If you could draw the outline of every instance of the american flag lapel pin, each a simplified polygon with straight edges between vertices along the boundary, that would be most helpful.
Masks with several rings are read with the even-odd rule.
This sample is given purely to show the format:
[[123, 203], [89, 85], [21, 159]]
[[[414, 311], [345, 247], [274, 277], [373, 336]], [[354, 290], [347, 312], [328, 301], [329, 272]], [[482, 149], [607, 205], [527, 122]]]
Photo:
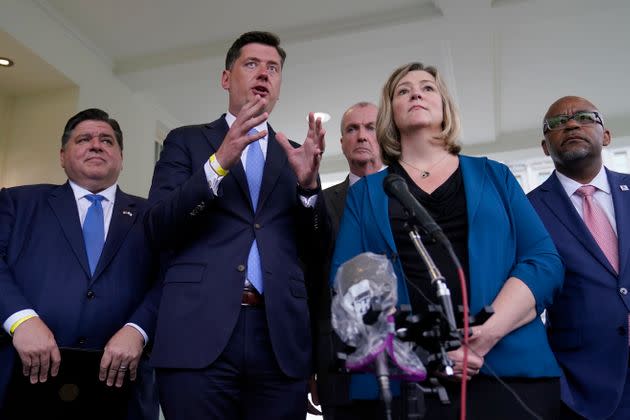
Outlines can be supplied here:
[[626, 192], [624, 191], [629, 191], [629, 187], [625, 184], [620, 184], [622, 185], [619, 185], [620, 190]]
[[123, 210], [122, 213], [124, 215], [131, 217], [133, 216], [133, 213], [131, 211], [127, 210]]

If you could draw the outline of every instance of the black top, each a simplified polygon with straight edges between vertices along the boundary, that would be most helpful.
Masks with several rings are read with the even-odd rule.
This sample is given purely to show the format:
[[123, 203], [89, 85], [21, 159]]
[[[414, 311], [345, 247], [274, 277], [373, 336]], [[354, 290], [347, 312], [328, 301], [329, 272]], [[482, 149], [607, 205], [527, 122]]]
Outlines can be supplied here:
[[[468, 271], [468, 223], [465, 191], [460, 167], [430, 195], [417, 186], [397, 161], [388, 168], [390, 173], [395, 173], [403, 177], [407, 183], [411, 193], [428, 212], [440, 227], [453, 246], [454, 251], [461, 263], [466, 277], [466, 286], [469, 291]], [[438, 303], [428, 270], [414, 246], [408, 234], [407, 222], [408, 218], [401, 204], [395, 199], [389, 199], [389, 217], [394, 239], [404, 272], [409, 282], [414, 283], [433, 303]], [[456, 319], [462, 319], [457, 313], [457, 307], [462, 304], [462, 292], [457, 270], [445, 248], [441, 245], [423, 238], [423, 243], [441, 273], [445, 277], [445, 281], [451, 293], [453, 305], [456, 313]], [[426, 309], [428, 303], [413, 287], [407, 285], [411, 304], [415, 313], [420, 313]]]

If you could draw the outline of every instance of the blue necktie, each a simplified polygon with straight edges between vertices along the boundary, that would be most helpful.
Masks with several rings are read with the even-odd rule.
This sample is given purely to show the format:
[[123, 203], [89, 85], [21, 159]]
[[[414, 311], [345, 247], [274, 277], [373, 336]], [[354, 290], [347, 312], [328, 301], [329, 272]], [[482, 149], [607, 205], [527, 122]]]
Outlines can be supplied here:
[[[248, 184], [254, 212], [256, 211], [260, 190], [264, 166], [264, 157], [258, 140], [249, 145], [246, 162], [246, 172]], [[261, 261], [256, 239], [254, 239], [249, 252], [247, 266], [247, 278], [259, 293], [263, 294], [263, 281]], [[259, 131], [253, 129], [248, 132], [249, 136], [255, 134]]]
[[88, 259], [91, 274], [93, 275], [102, 251], [104, 243], [104, 221], [103, 210], [101, 202], [104, 198], [102, 195], [89, 194], [84, 197], [92, 203], [88, 209], [86, 215], [83, 225], [83, 233]]

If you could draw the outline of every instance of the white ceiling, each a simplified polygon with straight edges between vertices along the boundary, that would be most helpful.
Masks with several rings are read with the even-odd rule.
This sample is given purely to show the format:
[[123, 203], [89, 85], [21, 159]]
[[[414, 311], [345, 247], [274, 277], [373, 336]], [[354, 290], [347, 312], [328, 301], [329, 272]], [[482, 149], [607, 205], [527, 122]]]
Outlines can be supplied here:
[[41, 92], [56, 89], [60, 89], [74, 86], [74, 83], [37, 55], [35, 54], [5, 32], [0, 29], [0, 55], [10, 57], [16, 64], [10, 67], [0, 67], [0, 93], [4, 95], [16, 96]]
[[272, 125], [300, 142], [305, 133], [308, 111], [327, 111], [334, 117], [328, 124], [328, 148], [324, 162], [327, 171], [344, 169], [339, 146], [339, 118], [346, 107], [360, 100], [378, 101], [380, 89], [393, 68], [413, 60], [435, 65], [442, 71], [462, 111], [464, 152], [483, 152], [535, 146], [539, 143], [541, 118], [549, 104], [562, 95], [575, 94], [589, 97], [603, 111], [616, 136], [630, 136], [630, 50], [630, 2], [626, 0], [324, 0], [234, 0], [226, 1], [192, 0], [34, 0], [54, 18], [58, 20], [101, 57], [130, 88], [151, 98], [183, 124], [208, 122], [226, 109], [227, 98], [219, 83], [226, 48], [241, 33], [255, 28], [278, 32], [289, 55], [283, 73], [282, 95], [271, 118]]

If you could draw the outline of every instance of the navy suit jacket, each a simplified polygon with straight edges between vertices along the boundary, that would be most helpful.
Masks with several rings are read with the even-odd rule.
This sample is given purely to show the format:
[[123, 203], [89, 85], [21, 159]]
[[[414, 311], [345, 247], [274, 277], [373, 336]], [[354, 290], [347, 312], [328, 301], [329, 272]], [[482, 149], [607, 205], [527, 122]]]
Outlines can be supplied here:
[[336, 238], [339, 230], [340, 223], [346, 203], [347, 193], [350, 185], [349, 176], [347, 176], [345, 180], [324, 190], [323, 193], [326, 203], [332, 230], [333, 238]]
[[[153, 253], [144, 232], [143, 215], [146, 208], [146, 200], [117, 190], [110, 226], [104, 247], [94, 275], [90, 273], [76, 201], [69, 182], [60, 186], [44, 184], [4, 189], [0, 191], [0, 317], [1, 323], [17, 311], [29, 308], [34, 309], [54, 335], [58, 346], [95, 349], [103, 349], [108, 340], [128, 322], [137, 323], [151, 338], [154, 328], [157, 301], [146, 294], [154, 279]], [[7, 334], [0, 341], [0, 403], [4, 397], [14, 364], [20, 362]], [[141, 381], [154, 381], [151, 375]], [[157, 414], [157, 400], [153, 411]]]
[[628, 368], [628, 316], [630, 305], [630, 208], [630, 176], [606, 170], [614, 204], [618, 241], [620, 272], [616, 274], [575, 209], [555, 173], [529, 194], [529, 198], [553, 238], [566, 267], [564, 286], [560, 295], [548, 313], [550, 324], [549, 334], [551, 346], [564, 373], [561, 384], [563, 401], [577, 413], [590, 419], [607, 418], [618, 405], [623, 390]]
[[209, 156], [217, 151], [228, 131], [226, 119], [222, 117], [212, 123], [178, 128], [169, 133], [160, 159], [156, 166], [149, 198], [152, 206], [147, 221], [148, 229], [153, 238], [164, 250], [164, 279], [152, 361], [154, 366], [163, 368], [202, 369], [213, 363], [227, 345], [238, 318], [249, 250], [255, 237], [259, 247], [264, 279], [265, 310], [273, 349], [281, 370], [290, 377], [307, 377], [311, 371], [311, 337], [306, 288], [302, 264], [298, 257], [302, 239], [313, 242], [311, 234], [319, 228], [315, 212], [301, 205], [296, 190], [297, 180], [288, 163], [286, 154], [276, 140], [274, 131], [269, 127], [268, 146], [260, 194], [256, 212], [252, 208], [245, 172], [240, 160], [221, 181], [217, 197], [210, 189], [203, 167]]

